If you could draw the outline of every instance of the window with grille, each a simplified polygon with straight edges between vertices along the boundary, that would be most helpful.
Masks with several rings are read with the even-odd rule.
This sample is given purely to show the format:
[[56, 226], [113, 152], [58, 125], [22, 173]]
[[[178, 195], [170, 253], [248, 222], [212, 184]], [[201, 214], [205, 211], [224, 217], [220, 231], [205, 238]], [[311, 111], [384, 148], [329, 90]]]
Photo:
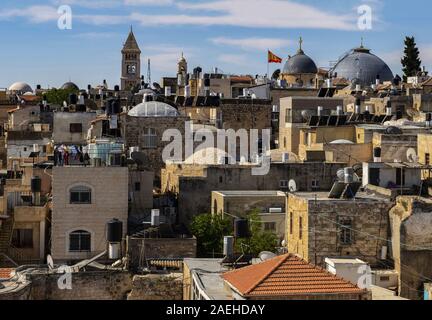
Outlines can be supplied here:
[[264, 225], [264, 231], [272, 231], [272, 232], [276, 230], [276, 223], [274, 222], [265, 222]]
[[78, 231], [71, 232], [69, 236], [69, 251], [72, 252], [90, 252], [91, 250], [91, 235], [89, 232], [81, 230], [76, 230]]
[[87, 187], [83, 186], [78, 186], [80, 187], [75, 187], [70, 190], [70, 203], [73, 204], [91, 204], [91, 189]]
[[354, 238], [353, 229], [352, 231], [353, 224], [352, 219], [348, 218], [343, 218], [339, 220], [340, 229], [339, 234], [339, 240], [341, 244], [346, 245], [350, 245], [354, 243]]
[[157, 138], [156, 129], [152, 128], [149, 128], [144, 130], [144, 148], [156, 148], [157, 146]]
[[13, 234], [12, 241], [12, 245], [17, 248], [25, 249], [30, 248], [28, 249], [33, 248], [33, 230], [31, 229], [14, 229]]

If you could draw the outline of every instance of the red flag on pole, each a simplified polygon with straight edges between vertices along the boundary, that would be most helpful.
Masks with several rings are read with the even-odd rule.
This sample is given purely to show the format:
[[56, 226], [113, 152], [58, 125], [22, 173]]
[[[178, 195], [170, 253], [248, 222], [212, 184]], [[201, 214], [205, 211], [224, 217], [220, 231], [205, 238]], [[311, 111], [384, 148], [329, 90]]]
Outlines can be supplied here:
[[282, 59], [274, 54], [269, 50], [268, 51], [268, 63], [282, 63]]

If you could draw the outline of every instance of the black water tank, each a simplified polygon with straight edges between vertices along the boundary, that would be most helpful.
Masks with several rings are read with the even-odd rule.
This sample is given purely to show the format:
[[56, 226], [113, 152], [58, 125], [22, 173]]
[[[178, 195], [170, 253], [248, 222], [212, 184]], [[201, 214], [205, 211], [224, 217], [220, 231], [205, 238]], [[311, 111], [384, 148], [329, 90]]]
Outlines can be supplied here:
[[204, 87], [210, 87], [210, 80], [211, 79], [208, 78], [204, 79]]
[[112, 114], [117, 115], [115, 114], [120, 114], [121, 112], [121, 108], [120, 101], [121, 100], [117, 99], [113, 101], [111, 107], [112, 109], [111, 110]]
[[382, 152], [381, 148], [377, 147], [373, 149], [374, 158], [381, 158], [381, 152]]
[[123, 234], [123, 223], [117, 219], [113, 219], [107, 223], [107, 241], [110, 242], [121, 242]]
[[234, 236], [237, 238], [247, 238], [250, 236], [249, 227], [249, 223], [247, 219], [236, 219], [234, 222]]
[[105, 110], [107, 115], [112, 115], [113, 113], [113, 99], [110, 99], [105, 102]]
[[36, 176], [31, 178], [31, 191], [34, 192], [41, 192], [41, 182], [42, 182], [40, 177], [38, 176]]
[[78, 101], [78, 98], [76, 94], [73, 93], [69, 95], [69, 104], [74, 105], [76, 105]]
[[361, 99], [360, 98], [356, 98], [355, 103], [356, 106], [360, 106], [361, 104]]
[[119, 90], [120, 92], [120, 89], [118, 85], [115, 85], [114, 87], [114, 91], [118, 92]]

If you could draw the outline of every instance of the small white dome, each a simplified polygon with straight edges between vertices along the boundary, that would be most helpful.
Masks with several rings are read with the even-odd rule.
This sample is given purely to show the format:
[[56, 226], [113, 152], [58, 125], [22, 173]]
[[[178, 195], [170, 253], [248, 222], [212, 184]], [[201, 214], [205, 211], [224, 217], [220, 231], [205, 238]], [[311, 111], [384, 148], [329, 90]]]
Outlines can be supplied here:
[[231, 158], [228, 153], [218, 148], [211, 147], [200, 150], [196, 151], [196, 152], [185, 160], [184, 163], [188, 164], [209, 165], [215, 165], [222, 164], [225, 160], [226, 157], [230, 158], [230, 162], [234, 162], [235, 164], [235, 159]]
[[167, 104], [162, 102], [152, 101], [148, 101], [137, 105], [128, 112], [128, 115], [134, 117], [176, 117], [180, 115], [177, 109]]
[[32, 90], [31, 86], [26, 83], [22, 82], [16, 82], [11, 85], [8, 90], [12, 92], [16, 92], [25, 93], [29, 92], [33, 93], [33, 88]]
[[335, 140], [329, 143], [332, 144], [355, 144], [355, 143], [349, 140], [339, 139], [341, 140]]

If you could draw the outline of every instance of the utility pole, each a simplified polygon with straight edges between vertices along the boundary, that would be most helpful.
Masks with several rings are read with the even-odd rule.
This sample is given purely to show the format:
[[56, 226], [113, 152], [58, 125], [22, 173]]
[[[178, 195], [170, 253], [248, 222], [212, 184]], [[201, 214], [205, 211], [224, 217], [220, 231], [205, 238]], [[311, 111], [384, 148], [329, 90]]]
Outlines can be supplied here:
[[150, 88], [152, 84], [151, 83], [151, 61], [152, 60], [148, 59], [147, 77], [147, 82], [149, 86]]

